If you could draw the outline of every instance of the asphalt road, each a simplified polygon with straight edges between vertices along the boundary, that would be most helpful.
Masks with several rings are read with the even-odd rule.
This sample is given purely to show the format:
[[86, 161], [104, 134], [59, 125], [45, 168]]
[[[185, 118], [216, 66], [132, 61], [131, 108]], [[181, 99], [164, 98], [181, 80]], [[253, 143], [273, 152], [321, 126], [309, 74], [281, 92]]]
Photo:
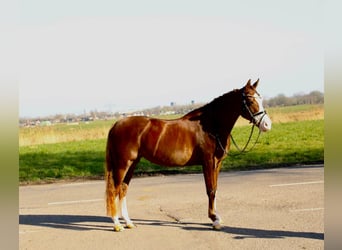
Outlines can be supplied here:
[[212, 229], [211, 222], [207, 217], [207, 198], [202, 174], [148, 177], [133, 179], [127, 196], [129, 215], [138, 227], [117, 233], [113, 231], [111, 219], [105, 216], [104, 189], [104, 181], [94, 181], [25, 186], [19, 187], [19, 249], [59, 249], [200, 249], [324, 249], [324, 166], [316, 166], [294, 167], [264, 170], [221, 173], [219, 177], [217, 200], [217, 209], [224, 222], [222, 230], [216, 231]]

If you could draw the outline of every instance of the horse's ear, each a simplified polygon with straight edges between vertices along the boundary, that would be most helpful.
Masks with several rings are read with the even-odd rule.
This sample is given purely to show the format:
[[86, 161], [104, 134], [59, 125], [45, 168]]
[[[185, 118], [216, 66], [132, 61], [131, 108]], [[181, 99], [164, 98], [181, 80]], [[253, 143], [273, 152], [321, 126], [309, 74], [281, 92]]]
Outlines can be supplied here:
[[253, 85], [254, 88], [256, 89], [258, 85], [259, 81], [259, 77], [257, 80]]
[[251, 79], [249, 79], [246, 84], [247, 87], [250, 87], [251, 85]]

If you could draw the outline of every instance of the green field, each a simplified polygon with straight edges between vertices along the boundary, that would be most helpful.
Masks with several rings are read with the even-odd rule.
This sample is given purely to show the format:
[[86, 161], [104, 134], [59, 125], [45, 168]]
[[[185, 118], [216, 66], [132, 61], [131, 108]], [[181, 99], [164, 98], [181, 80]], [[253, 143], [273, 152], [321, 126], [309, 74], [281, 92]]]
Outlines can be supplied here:
[[[20, 183], [26, 183], [45, 182], [73, 178], [102, 178], [104, 173], [104, 164], [106, 136], [113, 121], [98, 121], [90, 124], [80, 124], [76, 126], [59, 125], [41, 128], [21, 128], [19, 132], [19, 173]], [[299, 111], [306, 118], [310, 112], [315, 114], [319, 111], [324, 114], [323, 107], [319, 108], [315, 107], [310, 108], [293, 108], [269, 111], [271, 117], [283, 117], [280, 121], [274, 123], [271, 132], [261, 134], [260, 139], [252, 151], [239, 155], [233, 144], [229, 155], [224, 162], [222, 171], [275, 167], [298, 164], [322, 163], [324, 159], [324, 121], [322, 115], [317, 119], [310, 119], [298, 120], [294, 114]], [[135, 172], [136, 175], [145, 175], [201, 172], [201, 166], [169, 168], [159, 166], [142, 159]], [[235, 127], [232, 132], [235, 140], [239, 146], [243, 147], [249, 136], [251, 126], [242, 124]], [[255, 130], [251, 145], [255, 141], [257, 134], [257, 128]], [[49, 138], [50, 142], [39, 143]]]

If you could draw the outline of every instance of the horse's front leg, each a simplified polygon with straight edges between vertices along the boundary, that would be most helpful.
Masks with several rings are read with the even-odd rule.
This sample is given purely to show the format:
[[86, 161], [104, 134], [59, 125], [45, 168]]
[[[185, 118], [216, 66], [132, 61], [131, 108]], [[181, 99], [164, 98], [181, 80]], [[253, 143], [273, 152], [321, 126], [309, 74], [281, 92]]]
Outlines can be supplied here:
[[209, 199], [208, 216], [213, 222], [213, 228], [218, 230], [222, 228], [221, 227], [222, 220], [218, 214], [216, 210], [216, 189], [212, 189], [214, 190], [207, 190], [208, 197]]
[[217, 214], [216, 209], [216, 198], [217, 184], [218, 176], [221, 165], [220, 161], [219, 163], [214, 164], [210, 164], [203, 166], [203, 170], [208, 198], [209, 202], [208, 209], [208, 216], [213, 222], [213, 228], [218, 230], [221, 229], [221, 225], [222, 221], [219, 215]]

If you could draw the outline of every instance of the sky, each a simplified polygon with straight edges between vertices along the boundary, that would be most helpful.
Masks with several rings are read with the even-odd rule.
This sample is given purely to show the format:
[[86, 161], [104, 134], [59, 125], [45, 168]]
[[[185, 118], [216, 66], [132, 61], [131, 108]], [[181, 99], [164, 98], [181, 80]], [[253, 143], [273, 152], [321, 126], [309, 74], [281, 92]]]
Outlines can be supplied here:
[[32, 117], [71, 113], [78, 114], [93, 111], [124, 112], [159, 106], [169, 105], [172, 101], [178, 104], [187, 104], [192, 101], [204, 103], [233, 89], [243, 87], [248, 79], [256, 80], [260, 78], [258, 90], [264, 97], [269, 98], [281, 94], [289, 96], [300, 93], [308, 93], [314, 90], [324, 91], [324, 52], [322, 36], [322, 1], [301, 0], [273, 1], [269, 0], [211, 1], [178, 0], [168, 1], [146, 0], [110, 1], [52, 0], [22, 0], [20, 8], [20, 59], [18, 65], [20, 74], [19, 89], [19, 117]]

